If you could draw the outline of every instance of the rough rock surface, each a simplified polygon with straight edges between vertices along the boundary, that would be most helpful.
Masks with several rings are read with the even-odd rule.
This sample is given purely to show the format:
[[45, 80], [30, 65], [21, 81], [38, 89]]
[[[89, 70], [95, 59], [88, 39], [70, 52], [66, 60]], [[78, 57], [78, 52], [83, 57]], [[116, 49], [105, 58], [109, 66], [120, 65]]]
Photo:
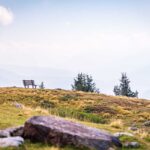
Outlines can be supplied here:
[[23, 130], [24, 126], [20, 126], [18, 127], [8, 128], [4, 130], [0, 130], [0, 138], [8, 137], [13, 136], [22, 136], [23, 132]]
[[68, 145], [73, 145], [77, 147], [86, 147], [91, 149], [100, 150], [107, 150], [111, 147], [118, 146], [116, 147], [121, 147], [122, 145], [119, 140], [115, 137], [104, 131], [99, 130], [94, 128], [84, 126], [84, 125], [66, 120], [61, 118], [50, 116], [35, 116], [31, 118], [25, 123], [23, 137], [32, 141], [37, 141], [44, 142], [61, 146]]
[[10, 146], [17, 147], [22, 144], [23, 144], [24, 140], [22, 137], [17, 136], [15, 137], [10, 137], [4, 138], [0, 138], [0, 147], [9, 147]]

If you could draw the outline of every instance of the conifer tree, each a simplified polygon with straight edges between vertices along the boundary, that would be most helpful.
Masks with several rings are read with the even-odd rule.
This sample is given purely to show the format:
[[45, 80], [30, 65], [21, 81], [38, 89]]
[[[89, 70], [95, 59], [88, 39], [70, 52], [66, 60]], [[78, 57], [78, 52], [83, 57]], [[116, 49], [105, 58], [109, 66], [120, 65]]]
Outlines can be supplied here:
[[96, 88], [96, 85], [93, 81], [93, 80], [92, 76], [82, 73], [79, 73], [75, 79], [74, 80], [74, 84], [72, 86], [73, 91], [74, 90], [81, 91], [90, 92], [94, 92], [99, 93], [99, 89]]
[[39, 86], [40, 89], [44, 89], [45, 87], [44, 86], [44, 82], [41, 82], [41, 84]]
[[115, 94], [116, 95], [120, 95], [130, 97], [138, 97], [138, 93], [136, 90], [135, 92], [131, 91], [130, 85], [130, 81], [127, 76], [126, 73], [122, 73], [122, 75], [120, 81], [120, 85], [118, 86], [119, 85], [114, 86], [114, 90], [113, 90]]

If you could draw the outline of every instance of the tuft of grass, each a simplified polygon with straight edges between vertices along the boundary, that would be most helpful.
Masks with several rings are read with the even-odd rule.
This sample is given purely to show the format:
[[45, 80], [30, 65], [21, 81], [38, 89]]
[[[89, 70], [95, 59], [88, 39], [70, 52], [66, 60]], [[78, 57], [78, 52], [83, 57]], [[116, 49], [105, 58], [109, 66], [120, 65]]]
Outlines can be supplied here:
[[51, 114], [63, 117], [73, 118], [83, 121], [87, 121], [95, 123], [105, 123], [106, 121], [105, 119], [100, 116], [96, 114], [92, 114], [83, 112], [72, 108], [66, 108], [60, 107], [62, 108], [52, 109], [51, 110]]
[[150, 119], [150, 113], [146, 112], [143, 112], [138, 115], [138, 116], [148, 120]]
[[56, 107], [55, 106], [54, 102], [53, 102], [46, 100], [42, 100], [41, 102], [40, 100], [40, 105], [41, 107], [47, 109], [52, 108]]
[[118, 106], [117, 105], [116, 110], [119, 114], [126, 115], [132, 114], [131, 113], [131, 111], [127, 110], [120, 106]]
[[118, 112], [112, 108], [107, 106], [103, 106], [101, 103], [101, 105], [97, 104], [99, 105], [94, 105], [86, 106], [84, 109], [85, 112], [90, 113], [102, 113], [102, 114], [104, 113], [108, 113], [112, 115], [116, 114]]
[[115, 128], [120, 129], [124, 127], [123, 121], [120, 119], [115, 119], [117, 120], [113, 120], [110, 124], [110, 126]]
[[76, 94], [66, 94], [62, 96], [58, 99], [61, 101], [66, 101], [73, 100], [77, 100], [78, 99], [78, 95]]
[[146, 139], [145, 140], [150, 142], [150, 133], [149, 129], [141, 129], [143, 128], [139, 129], [134, 133], [138, 134], [136, 135], [142, 139]]
[[138, 141], [137, 138], [136, 138], [133, 136], [128, 136], [124, 135], [119, 138], [121, 142], [126, 143], [124, 142], [129, 142]]

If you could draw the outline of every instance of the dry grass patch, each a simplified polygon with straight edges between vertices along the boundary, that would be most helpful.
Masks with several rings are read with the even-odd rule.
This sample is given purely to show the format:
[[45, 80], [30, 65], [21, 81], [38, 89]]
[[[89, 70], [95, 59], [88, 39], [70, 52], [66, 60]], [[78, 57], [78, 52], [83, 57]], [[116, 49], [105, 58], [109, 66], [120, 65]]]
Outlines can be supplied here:
[[143, 139], [148, 138], [150, 138], [150, 131], [149, 130], [145, 128], [140, 128], [142, 129], [139, 129], [134, 133], [138, 135], [137, 136]]
[[115, 119], [117, 120], [113, 120], [110, 124], [110, 126], [114, 128], [121, 129], [124, 127], [124, 124], [122, 120], [120, 119]]
[[119, 114], [126, 115], [128, 115], [132, 113], [131, 111], [127, 110], [120, 106], [118, 106], [117, 105], [116, 110]]
[[150, 113], [146, 112], [142, 112], [144, 113], [140, 113], [138, 116], [143, 118], [147, 120], [150, 120]]

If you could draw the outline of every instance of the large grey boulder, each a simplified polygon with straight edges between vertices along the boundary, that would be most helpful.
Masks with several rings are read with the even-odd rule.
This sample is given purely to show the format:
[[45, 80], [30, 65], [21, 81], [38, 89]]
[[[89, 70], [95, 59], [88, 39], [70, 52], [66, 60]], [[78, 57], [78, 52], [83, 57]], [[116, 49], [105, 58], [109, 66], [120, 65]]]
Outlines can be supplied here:
[[10, 146], [17, 147], [22, 144], [24, 143], [24, 139], [21, 137], [18, 136], [14, 137], [10, 137], [4, 138], [0, 138], [0, 147], [9, 147]]
[[86, 147], [91, 149], [100, 150], [108, 150], [109, 148], [117, 146], [117, 147], [121, 147], [122, 145], [118, 139], [105, 131], [98, 130], [98, 129], [85, 126], [79, 123], [71, 122], [73, 121], [68, 121], [62, 118], [50, 116], [35, 116], [31, 118], [25, 123], [23, 137], [32, 141], [36, 142], [43, 142], [57, 145], [61, 146], [68, 145], [73, 145], [77, 147]]

